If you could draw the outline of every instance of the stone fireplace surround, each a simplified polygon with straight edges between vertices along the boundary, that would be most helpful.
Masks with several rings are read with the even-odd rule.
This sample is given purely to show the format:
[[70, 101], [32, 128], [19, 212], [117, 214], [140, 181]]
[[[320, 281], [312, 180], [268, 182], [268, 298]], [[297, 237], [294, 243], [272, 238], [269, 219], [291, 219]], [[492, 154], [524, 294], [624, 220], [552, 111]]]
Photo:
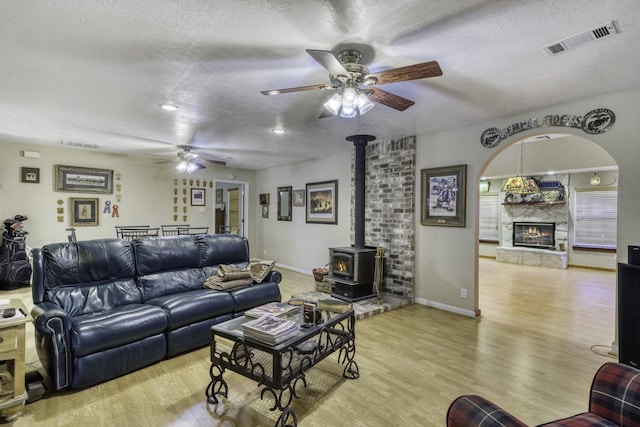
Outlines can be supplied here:
[[[503, 203], [501, 219], [501, 246], [496, 249], [496, 258], [498, 262], [563, 269], [567, 268], [567, 260], [566, 243], [568, 239], [568, 223], [569, 215], [567, 203], [549, 202], [541, 202], [537, 203]], [[545, 249], [521, 247], [513, 247], [513, 222], [534, 222], [555, 223], [555, 235], [556, 249]], [[568, 175], [564, 174], [554, 178], [566, 186]], [[505, 193], [501, 193], [500, 199], [504, 200]], [[558, 250], [560, 246], [564, 246], [564, 250]]]

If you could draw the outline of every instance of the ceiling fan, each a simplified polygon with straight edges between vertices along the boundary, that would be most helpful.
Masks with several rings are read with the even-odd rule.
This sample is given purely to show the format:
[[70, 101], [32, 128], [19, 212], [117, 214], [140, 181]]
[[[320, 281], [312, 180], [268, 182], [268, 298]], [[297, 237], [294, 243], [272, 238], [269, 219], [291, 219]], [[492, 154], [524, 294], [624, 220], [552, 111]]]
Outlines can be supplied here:
[[362, 115], [371, 109], [376, 102], [398, 110], [403, 111], [412, 106], [415, 102], [375, 87], [385, 84], [438, 76], [443, 74], [439, 64], [435, 61], [431, 61], [378, 72], [370, 73], [367, 67], [360, 63], [363, 55], [360, 51], [353, 49], [344, 50], [338, 53], [337, 57], [330, 51], [306, 49], [307, 53], [328, 71], [330, 83], [264, 91], [260, 92], [265, 95], [269, 95], [314, 90], [336, 90], [335, 94], [324, 104], [325, 110], [320, 118], [329, 117], [338, 114], [342, 117], [349, 118], [355, 117], [358, 112]]
[[[177, 162], [176, 168], [180, 171], [192, 172], [206, 168], [203, 164], [211, 164], [215, 165], [226, 166], [226, 162], [221, 160], [215, 160], [202, 158], [192, 150], [197, 148], [189, 145], [177, 145], [176, 147], [183, 150], [177, 153], [175, 162]], [[156, 163], [166, 163], [173, 162], [173, 160], [167, 160]]]

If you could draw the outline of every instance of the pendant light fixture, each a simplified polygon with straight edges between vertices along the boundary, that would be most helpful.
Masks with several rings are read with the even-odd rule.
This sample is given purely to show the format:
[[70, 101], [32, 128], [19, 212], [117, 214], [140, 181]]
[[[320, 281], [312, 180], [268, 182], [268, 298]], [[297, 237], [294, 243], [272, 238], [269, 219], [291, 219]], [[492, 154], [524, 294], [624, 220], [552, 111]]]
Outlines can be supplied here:
[[522, 169], [523, 171], [523, 151], [524, 141], [520, 141], [520, 157], [518, 165], [518, 175], [507, 178], [505, 183], [502, 188], [501, 192], [506, 192], [518, 194], [531, 194], [540, 192], [537, 182], [532, 178], [523, 176]]

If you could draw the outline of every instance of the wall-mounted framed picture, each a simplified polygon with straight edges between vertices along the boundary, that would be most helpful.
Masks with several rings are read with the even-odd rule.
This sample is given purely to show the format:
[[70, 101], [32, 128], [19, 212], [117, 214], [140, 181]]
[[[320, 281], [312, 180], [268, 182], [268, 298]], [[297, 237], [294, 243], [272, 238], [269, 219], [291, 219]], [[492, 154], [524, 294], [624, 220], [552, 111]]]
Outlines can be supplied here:
[[427, 225], [465, 227], [466, 174], [467, 164], [427, 169], [421, 169], [421, 225]]
[[21, 167], [21, 183], [40, 183], [40, 168], [25, 167]]
[[99, 198], [69, 198], [70, 218], [70, 225], [74, 227], [79, 226], [99, 226], [99, 215], [98, 208]]
[[488, 181], [480, 181], [479, 184], [479, 191], [483, 193], [489, 192], [490, 188], [490, 182]]
[[268, 193], [264, 193], [259, 195], [259, 199], [260, 205], [264, 206], [267, 205], [267, 207], [270, 203], [270, 194]]
[[202, 188], [191, 188], [191, 206], [205, 206], [206, 204], [206, 189]]
[[113, 170], [80, 167], [60, 165], [55, 165], [55, 191], [113, 194]]
[[222, 203], [223, 201], [223, 190], [221, 189], [216, 189], [216, 203]]
[[310, 183], [306, 184], [306, 223], [331, 224], [337, 224], [338, 212], [338, 180]]
[[300, 206], [304, 207], [305, 205], [305, 196], [306, 194], [305, 190], [294, 190], [293, 193], [293, 200], [292, 202], [293, 206]]

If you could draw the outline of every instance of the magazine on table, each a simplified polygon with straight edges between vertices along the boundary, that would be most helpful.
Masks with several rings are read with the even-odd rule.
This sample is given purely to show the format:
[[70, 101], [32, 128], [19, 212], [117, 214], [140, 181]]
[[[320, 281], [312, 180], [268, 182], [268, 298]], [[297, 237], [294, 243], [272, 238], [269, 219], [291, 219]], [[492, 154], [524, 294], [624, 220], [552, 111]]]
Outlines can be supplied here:
[[298, 311], [298, 307], [287, 303], [277, 302], [272, 302], [254, 308], [249, 310], [245, 312], [245, 315], [251, 317], [258, 318], [266, 314], [272, 315], [278, 317], [287, 315]]
[[298, 334], [300, 330], [298, 323], [291, 320], [285, 319], [268, 314], [266, 314], [257, 319], [242, 324], [243, 334], [247, 337], [259, 340], [271, 344], [276, 344], [286, 340]]

